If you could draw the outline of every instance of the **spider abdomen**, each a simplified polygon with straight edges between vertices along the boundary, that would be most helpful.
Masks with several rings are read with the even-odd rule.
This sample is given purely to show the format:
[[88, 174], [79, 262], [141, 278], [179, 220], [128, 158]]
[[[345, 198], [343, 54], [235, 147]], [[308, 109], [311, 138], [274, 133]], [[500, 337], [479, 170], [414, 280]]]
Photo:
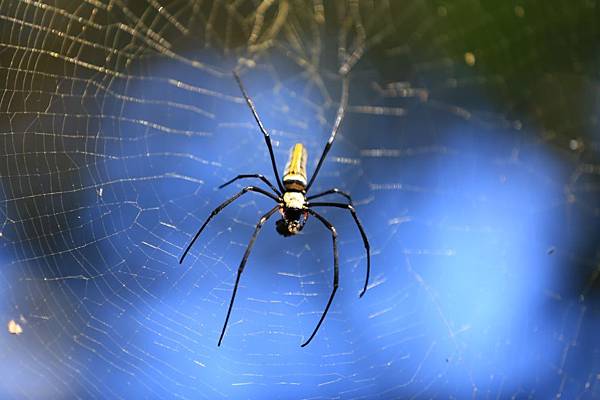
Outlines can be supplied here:
[[303, 144], [297, 143], [291, 148], [289, 159], [284, 170], [283, 179], [283, 183], [286, 190], [301, 191], [305, 191], [307, 184], [307, 175], [306, 171], [307, 159], [307, 151]]

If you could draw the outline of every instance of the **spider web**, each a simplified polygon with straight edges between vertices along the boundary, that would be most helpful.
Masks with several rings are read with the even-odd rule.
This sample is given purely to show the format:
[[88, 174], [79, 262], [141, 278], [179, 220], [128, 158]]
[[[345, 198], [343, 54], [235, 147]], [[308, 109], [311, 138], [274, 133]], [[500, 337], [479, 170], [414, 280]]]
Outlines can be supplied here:
[[[401, 398], [597, 398], [600, 394], [600, 347], [593, 333], [598, 331], [599, 214], [598, 59], [597, 3], [591, 0], [549, 5], [541, 2], [301, 1], [19, 1], [0, 2], [1, 84], [0, 314], [8, 329], [0, 337], [0, 392], [3, 398]], [[239, 173], [261, 173], [273, 178], [266, 147], [230, 73], [237, 67], [272, 138], [280, 170], [294, 142], [307, 145], [311, 172], [330, 133], [340, 95], [342, 73], [350, 73], [349, 109], [335, 143], [314, 186], [314, 193], [336, 186], [351, 193], [371, 243], [373, 269], [368, 292], [359, 301], [366, 261], [362, 242], [351, 217], [342, 210], [322, 210], [339, 233], [340, 287], [324, 324], [308, 348], [298, 346], [311, 334], [332, 289], [333, 263], [329, 232], [312, 217], [298, 237], [282, 238], [274, 230], [275, 217], [263, 228], [247, 264], [222, 347], [216, 347], [241, 256], [258, 219], [273, 206], [271, 200], [249, 192], [212, 221], [181, 266], [177, 259], [208, 213], [243, 186], [214, 189]]]

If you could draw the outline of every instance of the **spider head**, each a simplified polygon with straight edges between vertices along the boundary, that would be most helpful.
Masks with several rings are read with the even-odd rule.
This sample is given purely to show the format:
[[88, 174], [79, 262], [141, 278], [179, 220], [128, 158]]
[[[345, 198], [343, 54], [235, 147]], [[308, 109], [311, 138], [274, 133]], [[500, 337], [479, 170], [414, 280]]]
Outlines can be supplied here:
[[278, 233], [285, 237], [292, 236], [298, 233], [303, 229], [306, 219], [306, 214], [303, 210], [295, 209], [285, 209], [282, 213], [284, 217], [276, 222], [276, 229]]
[[288, 191], [283, 194], [283, 203], [281, 209], [282, 218], [276, 222], [276, 226], [277, 232], [284, 236], [291, 236], [297, 234], [302, 230], [308, 215], [306, 207], [306, 200], [304, 195], [302, 192]]

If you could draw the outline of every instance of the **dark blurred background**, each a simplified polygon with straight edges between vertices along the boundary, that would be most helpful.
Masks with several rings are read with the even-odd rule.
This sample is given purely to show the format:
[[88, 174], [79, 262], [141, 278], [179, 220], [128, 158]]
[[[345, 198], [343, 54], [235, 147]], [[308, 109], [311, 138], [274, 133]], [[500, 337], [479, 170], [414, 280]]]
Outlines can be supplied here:
[[[597, 1], [211, 1], [0, 1], [0, 323], [0, 398], [370, 398], [569, 398], [600, 398], [599, 289], [600, 253], [599, 14]], [[272, 138], [280, 171], [293, 143], [307, 145], [311, 172], [330, 133], [340, 97], [342, 72], [350, 73], [349, 108], [335, 143], [314, 186], [315, 192], [336, 186], [351, 193], [372, 246], [372, 270], [368, 293], [359, 300], [366, 262], [362, 242], [352, 220], [343, 210], [322, 211], [336, 226], [340, 239], [340, 289], [324, 324], [310, 346], [301, 348], [322, 313], [334, 280], [330, 234], [312, 218], [299, 236], [284, 239], [275, 232], [273, 220], [264, 227], [246, 267], [223, 345], [216, 347], [241, 256], [258, 219], [273, 206], [270, 200], [251, 194], [243, 196], [212, 221], [183, 264], [177, 263], [181, 253], [211, 210], [242, 187], [215, 188], [239, 173], [261, 173], [273, 178], [266, 146], [230, 72], [237, 68]]]

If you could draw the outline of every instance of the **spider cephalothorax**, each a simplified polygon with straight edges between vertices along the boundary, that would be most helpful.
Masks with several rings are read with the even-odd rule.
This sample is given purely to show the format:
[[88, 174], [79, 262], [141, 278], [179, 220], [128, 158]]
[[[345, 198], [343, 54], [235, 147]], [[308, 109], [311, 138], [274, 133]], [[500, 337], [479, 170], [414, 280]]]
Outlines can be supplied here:
[[[333, 142], [344, 115], [348, 97], [348, 83], [347, 76], [343, 76], [342, 94], [334, 125], [329, 139], [318, 162], [309, 182], [307, 179], [306, 167], [307, 159], [307, 150], [301, 143], [297, 143], [291, 150], [289, 160], [284, 171], [283, 179], [280, 180], [270, 138], [259, 117], [252, 101], [249, 97], [238, 75], [234, 71], [234, 76], [247, 103], [265, 139], [269, 152], [274, 173], [277, 183], [277, 188], [264, 176], [260, 174], [241, 174], [220, 186], [221, 189], [239, 179], [256, 178], [267, 184], [274, 194], [259, 187], [248, 186], [215, 208], [200, 228], [183, 253], [180, 259], [181, 264], [188, 252], [210, 220], [228, 205], [241, 196], [248, 192], [254, 192], [267, 196], [274, 200], [277, 204], [259, 220], [241, 261], [227, 314], [218, 344], [220, 346], [230, 317], [240, 278], [252, 248], [260, 230], [266, 221], [279, 210], [282, 218], [276, 222], [277, 232], [286, 237], [299, 233], [303, 228], [310, 214], [316, 218], [331, 232], [333, 243], [334, 269], [333, 289], [319, 321], [309, 338], [302, 344], [303, 348], [313, 339], [326, 316], [338, 287], [339, 273], [337, 245], [337, 234], [333, 225], [311, 208], [320, 206], [341, 208], [349, 210], [360, 232], [367, 254], [367, 269], [365, 282], [360, 297], [366, 292], [370, 273], [370, 247], [365, 233], [353, 207], [351, 197], [346, 193], [336, 188], [306, 197]], [[310, 200], [332, 194], [337, 194], [346, 197], [348, 203], [322, 202], [310, 202]]]
[[306, 205], [306, 199], [304, 193], [300, 192], [288, 192], [283, 193], [283, 206], [279, 208], [282, 218], [276, 222], [276, 226], [277, 232], [286, 237], [294, 235], [301, 231], [308, 217], [308, 209]]

